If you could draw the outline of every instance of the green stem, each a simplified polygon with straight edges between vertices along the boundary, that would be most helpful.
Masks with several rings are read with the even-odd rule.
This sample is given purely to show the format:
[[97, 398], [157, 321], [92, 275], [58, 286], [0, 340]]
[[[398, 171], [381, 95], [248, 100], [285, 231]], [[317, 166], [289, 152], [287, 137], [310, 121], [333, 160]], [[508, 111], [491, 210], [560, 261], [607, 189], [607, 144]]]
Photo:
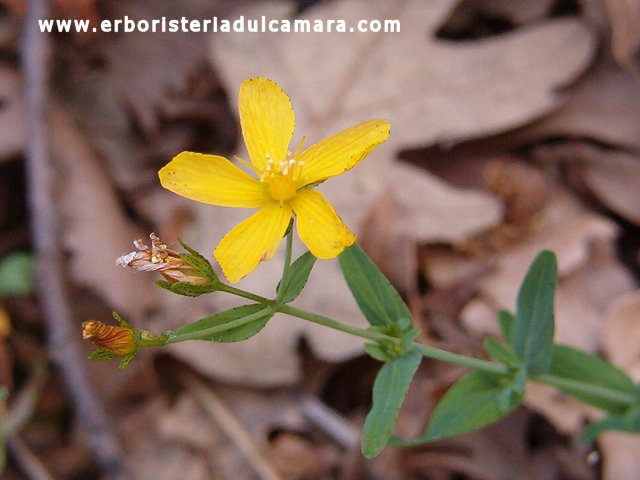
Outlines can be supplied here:
[[563, 378], [548, 374], [540, 374], [530, 377], [530, 380], [540, 383], [550, 385], [569, 392], [573, 391], [598, 397], [608, 400], [628, 405], [637, 405], [637, 398], [632, 394], [589, 383]]
[[[314, 314], [286, 305], [280, 305], [276, 307], [278, 311], [300, 318], [337, 330], [377, 342], [386, 341], [390, 341], [394, 343], [400, 343], [399, 338], [361, 328], [350, 326], [326, 317]], [[412, 346], [418, 349], [423, 356], [460, 365], [485, 371], [492, 373], [505, 374], [509, 372], [506, 366], [484, 360], [457, 354], [419, 343], [413, 342]]]
[[[275, 312], [280, 312], [309, 321], [313, 323], [379, 343], [384, 341], [399, 344], [400, 338], [344, 324], [330, 318], [305, 311], [286, 304], [278, 304], [272, 300], [223, 284], [220, 290], [267, 305]], [[638, 402], [634, 395], [628, 393], [589, 383], [563, 378], [548, 374], [541, 374], [530, 377], [530, 380], [559, 388], [569, 392], [573, 391], [628, 405], [634, 405]], [[411, 346], [415, 348], [425, 357], [495, 374], [509, 374], [510, 370], [507, 366], [494, 362], [457, 354], [419, 343], [412, 342]], [[213, 333], [236, 327], [254, 320], [264, 314], [264, 310], [261, 311], [242, 319], [212, 328], [216, 330], [209, 333]], [[168, 343], [173, 343], [190, 339], [185, 336], [173, 337]], [[202, 335], [204, 331], [199, 331], [198, 336]]]
[[[293, 238], [292, 231], [293, 233], [293, 219], [292, 219], [286, 239], [285, 258], [282, 276], [280, 282], [280, 286], [283, 287], [285, 286], [288, 279], [289, 270], [291, 265], [292, 254]], [[287, 288], [282, 288], [278, 294], [276, 300], [279, 304], [285, 292]]]
[[412, 346], [418, 350], [423, 356], [433, 359], [455, 364], [495, 374], [508, 374], [509, 370], [507, 366], [493, 362], [477, 358], [457, 354], [419, 343], [413, 342]]
[[[557, 387], [561, 389], [588, 394], [604, 399], [628, 405], [635, 405], [637, 401], [634, 395], [585, 382], [567, 379], [548, 374], [541, 374], [529, 378], [533, 381]], [[425, 357], [495, 374], [507, 375], [511, 372], [507, 366], [490, 361], [457, 354], [419, 343], [412, 342], [411, 346], [415, 348]], [[399, 343], [398, 338], [343, 324], [327, 317], [314, 314], [286, 305], [280, 305], [275, 308], [281, 312], [337, 330], [377, 342], [388, 341]]]
[[269, 306], [245, 317], [208, 328], [189, 333], [179, 334], [169, 339], [166, 343], [167, 344], [177, 343], [189, 340], [203, 339], [208, 336], [242, 326], [264, 317], [271, 313], [272, 307]]
[[267, 298], [246, 291], [223, 283], [219, 285], [218, 291], [229, 293], [243, 298], [267, 305], [270, 305], [274, 303], [274, 301]]
[[378, 342], [385, 340], [394, 342], [395, 343], [400, 342], [398, 338], [390, 336], [380, 333], [347, 325], [324, 316], [318, 315], [284, 304], [275, 306], [277, 311], [293, 316], [321, 325], [353, 335]]
[[157, 338], [145, 340], [142, 340], [138, 342], [138, 346], [142, 348], [148, 347], [152, 347], [156, 346], [160, 347], [166, 345], [168, 342], [166, 338], [158, 337]]

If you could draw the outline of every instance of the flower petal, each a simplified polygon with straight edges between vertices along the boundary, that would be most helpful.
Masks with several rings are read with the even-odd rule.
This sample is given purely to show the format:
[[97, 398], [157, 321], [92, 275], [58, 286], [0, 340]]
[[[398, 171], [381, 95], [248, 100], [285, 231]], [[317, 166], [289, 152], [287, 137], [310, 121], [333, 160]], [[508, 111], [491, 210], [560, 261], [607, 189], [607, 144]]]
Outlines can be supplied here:
[[385, 120], [371, 120], [342, 131], [317, 143], [300, 154], [299, 158], [304, 164], [301, 175], [305, 185], [324, 180], [330, 177], [338, 175], [352, 168], [363, 159], [378, 145], [387, 140], [390, 132], [390, 124]]
[[224, 157], [190, 152], [182, 152], [158, 172], [163, 187], [177, 194], [199, 202], [221, 206], [254, 208], [265, 205], [270, 199], [265, 185], [261, 183], [240, 169]]
[[266, 165], [268, 158], [272, 158], [275, 162], [285, 160], [290, 142], [293, 134], [295, 121], [290, 99], [277, 83], [265, 78], [258, 77], [244, 81], [240, 88], [239, 97], [239, 114], [244, 139], [252, 164], [257, 171], [262, 170]]
[[321, 193], [311, 189], [301, 189], [290, 202], [297, 217], [297, 227], [298, 235], [310, 250], [312, 254], [318, 258], [324, 259], [333, 258], [340, 254], [346, 247], [352, 245], [355, 241], [356, 237], [344, 224], [333, 208]]
[[236, 282], [256, 268], [262, 259], [269, 259], [273, 255], [287, 228], [291, 218], [292, 210], [288, 204], [280, 204], [276, 202], [272, 202], [232, 229], [221, 241], [214, 251], [214, 256], [221, 266], [225, 275], [229, 281]]

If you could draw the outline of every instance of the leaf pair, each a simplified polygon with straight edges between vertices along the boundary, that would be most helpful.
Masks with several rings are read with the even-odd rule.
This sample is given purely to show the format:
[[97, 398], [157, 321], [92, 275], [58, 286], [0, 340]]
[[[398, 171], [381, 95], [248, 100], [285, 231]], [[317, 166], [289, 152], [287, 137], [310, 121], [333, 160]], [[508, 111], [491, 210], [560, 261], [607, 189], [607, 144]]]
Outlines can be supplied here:
[[532, 373], [544, 373], [550, 368], [553, 356], [554, 316], [553, 298], [557, 279], [557, 269], [555, 255], [548, 251], [543, 251], [534, 260], [527, 273], [519, 291], [515, 317], [505, 311], [500, 312], [498, 320], [507, 344], [492, 338], [485, 339], [485, 349], [494, 359], [507, 367], [507, 374], [493, 374], [477, 370], [470, 372], [457, 381], [447, 392], [435, 408], [424, 435], [411, 440], [392, 439], [393, 445], [415, 445], [446, 437], [470, 432], [485, 427], [512, 412], [522, 401], [528, 376]]
[[375, 358], [385, 362], [376, 377], [372, 397], [372, 407], [365, 420], [362, 435], [362, 452], [365, 457], [370, 458], [377, 456], [387, 444], [404, 398], [421, 360], [421, 354], [410, 346], [418, 331], [412, 328], [411, 313], [399, 294], [361, 248], [356, 244], [346, 249], [338, 258], [343, 274], [352, 293], [361, 310], [374, 331], [384, 332], [396, 342], [366, 345], [367, 351]]

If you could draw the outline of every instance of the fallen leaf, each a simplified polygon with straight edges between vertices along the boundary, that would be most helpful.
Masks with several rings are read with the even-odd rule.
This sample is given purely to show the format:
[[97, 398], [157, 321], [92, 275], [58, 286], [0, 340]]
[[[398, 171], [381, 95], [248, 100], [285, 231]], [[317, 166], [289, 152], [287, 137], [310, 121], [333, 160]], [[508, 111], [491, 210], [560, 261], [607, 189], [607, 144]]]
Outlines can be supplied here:
[[[230, 33], [213, 37], [213, 59], [234, 100], [241, 81], [252, 76], [266, 76], [280, 83], [295, 104], [297, 131], [312, 143], [324, 135], [369, 118], [381, 117], [389, 119], [394, 127], [390, 140], [374, 152], [358, 170], [329, 181], [320, 187], [350, 226], [358, 230], [376, 202], [389, 191], [398, 204], [398, 231], [411, 241], [456, 241], [496, 224], [501, 216], [501, 204], [491, 196], [477, 190], [454, 188], [419, 169], [393, 160], [400, 149], [442, 141], [453, 141], [508, 129], [528, 122], [558, 107], [560, 100], [555, 89], [573, 80], [589, 63], [594, 49], [594, 36], [576, 19], [555, 20], [485, 41], [457, 44], [433, 39], [430, 35], [455, 7], [456, 1], [423, 2], [412, 0], [398, 4], [350, 0], [319, 5], [309, 14], [314, 19], [343, 18], [353, 26], [364, 10], [370, 18], [399, 18], [403, 34], [347, 34], [341, 35], [268, 33], [251, 35]], [[295, 380], [298, 366], [293, 350], [303, 335], [319, 357], [334, 360], [345, 359], [361, 350], [362, 341], [297, 320], [274, 318], [261, 334], [241, 345], [193, 345], [176, 347], [180, 356], [194, 363], [200, 371], [236, 381], [271, 384]], [[364, 327], [364, 322], [347, 290], [335, 262], [317, 262], [310, 285], [298, 301], [298, 306]], [[198, 208], [194, 225], [185, 238], [206, 251], [211, 251], [215, 242], [247, 215], [231, 209]], [[280, 255], [240, 283], [242, 288], [271, 296], [281, 270]], [[289, 18], [289, 6], [268, 2], [236, 9], [229, 16]], [[228, 308], [233, 303], [221, 297], [200, 308], [201, 313]], [[174, 304], [174, 321], [187, 321], [184, 306]]]
[[383, 192], [379, 201], [373, 207], [368, 218], [364, 222], [360, 232], [359, 243], [384, 274], [399, 291], [405, 294], [414, 293], [417, 289], [415, 272], [417, 271], [417, 258], [415, 243], [405, 235], [403, 229], [398, 225], [402, 216], [397, 202], [391, 193], [385, 195]]
[[609, 305], [604, 316], [602, 343], [603, 351], [612, 363], [630, 373], [635, 373], [634, 377], [636, 381], [640, 380], [640, 290], [634, 290], [618, 297]]
[[603, 480], [615, 480], [640, 478], [640, 440], [637, 435], [628, 434], [616, 432], [606, 432], [599, 436], [598, 443], [602, 452], [603, 459], [602, 476]]
[[140, 276], [115, 264], [115, 259], [122, 254], [132, 250], [131, 241], [139, 236], [122, 209], [115, 192], [99, 161], [68, 116], [59, 111], [52, 117], [52, 143], [53, 155], [60, 168], [57, 170], [59, 185], [65, 185], [59, 196], [61, 217], [64, 224], [62, 242], [71, 255], [70, 268], [74, 279], [79, 283], [91, 288], [115, 309], [124, 313], [123, 317], [139, 318], [143, 311], [155, 304], [155, 290], [150, 283], [142, 282]]
[[556, 112], [533, 125], [517, 133], [509, 140], [515, 143], [526, 143], [552, 137], [566, 136], [572, 138], [589, 138], [603, 144], [616, 146], [629, 150], [640, 151], [640, 84], [633, 75], [616, 66], [611, 59], [605, 56], [585, 78], [573, 88], [566, 103]]
[[[191, 74], [198, 73], [200, 68], [207, 63], [207, 48], [200, 35], [188, 32], [158, 32], [153, 34], [136, 30], [125, 34], [107, 36], [100, 46], [105, 55], [120, 91], [145, 134], [151, 136], [158, 133], [159, 127], [158, 111], [171, 94], [183, 89]], [[210, 2], [202, 0], [186, 2], [158, 2], [151, 0], [133, 0], [125, 3], [117, 2], [105, 4], [106, 15], [110, 18], [120, 19], [126, 16], [133, 21], [154, 19], [209, 18], [229, 0]]]
[[[533, 464], [535, 457], [526, 441], [526, 431], [529, 414], [520, 409], [502, 420], [482, 430], [454, 438], [428, 444], [423, 450], [409, 455], [407, 462], [413, 467], [411, 471], [418, 471], [428, 478], [432, 475], [444, 471], [450, 475], [441, 478], [455, 478], [460, 476], [482, 480], [507, 479], [514, 478], [530, 480], [544, 478], [554, 478], [542, 464]], [[509, 461], [505, 462], [506, 457]]]
[[[612, 363], [624, 370], [637, 382], [640, 378], [640, 290], [635, 290], [617, 297], [609, 306], [604, 317], [602, 344], [603, 352]], [[607, 432], [599, 436], [598, 443], [603, 455], [603, 480], [616, 480], [620, 478], [637, 478], [640, 474], [640, 440], [637, 435], [633, 435], [616, 432]]]
[[516, 24], [526, 24], [526, 23], [539, 20], [549, 13], [554, 4], [553, 0], [544, 0], [535, 2], [531, 2], [527, 0], [479, 0], [479, 3], [490, 13], [504, 17], [509, 19]]
[[638, 56], [640, 52], [640, 29], [637, 28], [640, 21], [640, 1], [636, 0], [603, 0], [610, 20], [611, 26], [612, 51], [617, 62], [623, 67], [636, 73], [640, 73], [638, 61]]
[[[432, 240], [434, 236], [451, 237], [463, 235], [497, 221], [499, 213], [497, 204], [473, 191], [451, 192], [450, 198], [434, 204], [419, 193], [446, 189], [425, 173], [390, 159], [402, 148], [439, 142], [450, 142], [507, 129], [527, 122], [557, 107], [559, 99], [553, 90], [573, 79], [589, 63], [594, 45], [591, 34], [576, 20], [555, 21], [485, 41], [454, 44], [425, 36], [424, 31], [434, 30], [455, 7], [456, 1], [421, 2], [413, 0], [392, 6], [385, 2], [350, 1], [322, 5], [313, 11], [313, 19], [342, 18], [353, 25], [365, 10], [372, 18], [398, 18], [402, 23], [402, 34], [349, 34], [341, 35], [269, 33], [255, 35], [231, 34], [215, 37], [213, 46], [214, 60], [221, 68], [220, 73], [234, 99], [241, 81], [252, 76], [266, 76], [279, 82], [292, 98], [297, 110], [297, 129], [300, 134], [329, 133], [366, 118], [385, 117], [392, 123], [392, 134], [388, 142], [375, 152], [376, 159], [359, 175], [346, 175], [327, 185], [339, 207], [358, 204], [359, 208], [338, 208], [351, 225], [358, 225], [374, 200], [389, 184], [399, 203], [410, 234], [421, 241]], [[287, 5], [265, 3], [233, 13], [250, 18], [265, 15], [269, 18], [287, 18]], [[448, 223], [436, 229], [434, 217]]]
[[602, 202], [614, 211], [636, 225], [640, 225], [640, 206], [637, 201], [640, 182], [640, 157], [619, 151], [604, 150], [597, 147], [590, 147], [581, 150], [580, 160], [582, 165], [584, 178], [587, 185]]
[[[213, 477], [212, 472], [219, 472], [219, 469], [213, 470], [210, 464], [210, 459], [215, 459], [217, 455], [210, 455], [213, 450], [211, 446], [207, 448], [186, 444], [167, 434], [166, 425], [157, 421], [167, 416], [180, 415], [180, 411], [184, 406], [172, 410], [161, 397], [157, 396], [152, 400], [147, 401], [139, 408], [134, 409], [118, 421], [118, 426], [123, 439], [126, 439], [126, 451], [130, 460], [130, 477], [136, 479], [148, 479], [169, 480], [177, 478], [183, 478], [191, 480], [205, 480], [213, 478], [232, 478], [223, 476]], [[219, 440], [219, 436], [211, 424], [203, 423], [210, 428], [209, 434], [210, 445]], [[238, 474], [248, 473], [241, 468], [237, 469]], [[200, 415], [200, 420], [206, 422], [206, 416]]]
[[[462, 311], [461, 319], [466, 327], [477, 334], [498, 334], [495, 314], [500, 307], [513, 311], [519, 286], [531, 261], [540, 250], [547, 249], [554, 251], [558, 257], [560, 281], [556, 293], [556, 340], [590, 351], [597, 351], [600, 341], [602, 313], [612, 299], [634, 287], [632, 276], [615, 258], [611, 250], [611, 242], [616, 238], [617, 228], [609, 220], [585, 210], [570, 194], [557, 187], [541, 215], [535, 228], [525, 240], [502, 252], [495, 260], [495, 269], [478, 281], [479, 297]], [[488, 308], [478, 306], [478, 302], [487, 304]]]
[[586, 142], [570, 141], [535, 147], [532, 151], [532, 155], [542, 163], [559, 163], [568, 168], [568, 177], [578, 181], [578, 189], [586, 187], [604, 204], [612, 210], [633, 223], [640, 224], [640, 206], [636, 200], [640, 181], [640, 157], [636, 154], [632, 154], [618, 150], [606, 149]]
[[329, 447], [320, 447], [296, 432], [281, 431], [271, 441], [269, 447], [269, 456], [277, 468], [286, 478], [294, 480], [298, 479], [319, 478], [327, 477], [335, 470], [337, 461], [337, 451]]
[[[439, 29], [440, 33], [446, 32], [447, 37], [459, 38], [461, 36], [468, 38], [465, 34], [470, 31], [474, 34], [472, 38], [478, 38], [478, 33], [484, 33], [492, 27], [501, 34], [513, 27], [543, 19], [550, 11], [553, 5], [553, 0], [541, 0], [534, 2], [526, 0], [461, 0], [446, 23]], [[485, 38], [486, 34], [480, 36]]]
[[557, 389], [547, 385], [536, 383], [528, 383], [523, 403], [530, 409], [544, 416], [561, 434], [568, 435], [577, 436], [583, 432], [586, 421], [601, 418], [602, 412], [597, 409], [577, 400], [572, 397], [561, 392]]
[[169, 411], [159, 417], [157, 426], [159, 437], [164, 440], [172, 442], [176, 442], [184, 446], [195, 449], [204, 449], [211, 448], [215, 443], [215, 435], [212, 435], [212, 426], [207, 420], [207, 416], [202, 411], [197, 403], [191, 395], [183, 394], [177, 400]]

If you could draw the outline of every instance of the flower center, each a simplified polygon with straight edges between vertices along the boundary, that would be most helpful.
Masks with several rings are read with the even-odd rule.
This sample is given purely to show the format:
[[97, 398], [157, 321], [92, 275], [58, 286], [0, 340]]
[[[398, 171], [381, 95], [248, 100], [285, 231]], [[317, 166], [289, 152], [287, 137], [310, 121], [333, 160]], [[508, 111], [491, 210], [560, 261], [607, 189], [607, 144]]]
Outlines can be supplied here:
[[260, 181], [266, 183], [269, 193], [273, 199], [279, 202], [284, 202], [293, 198], [297, 191], [297, 185], [303, 166], [303, 162], [296, 159], [292, 153], [288, 152], [285, 159], [277, 162], [267, 153], [267, 163], [260, 173]]

